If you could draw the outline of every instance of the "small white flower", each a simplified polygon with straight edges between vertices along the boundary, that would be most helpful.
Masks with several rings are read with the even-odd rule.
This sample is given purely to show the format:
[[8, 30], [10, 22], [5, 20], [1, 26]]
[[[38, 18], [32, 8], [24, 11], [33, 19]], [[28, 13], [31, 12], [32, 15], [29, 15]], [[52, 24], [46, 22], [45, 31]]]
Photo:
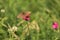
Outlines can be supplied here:
[[10, 32], [12, 32], [11, 28], [7, 30]]
[[13, 26], [12, 29], [13, 31], [17, 31], [18, 28], [15, 26]]
[[1, 9], [1, 12], [4, 13], [5, 11], [5, 9]]

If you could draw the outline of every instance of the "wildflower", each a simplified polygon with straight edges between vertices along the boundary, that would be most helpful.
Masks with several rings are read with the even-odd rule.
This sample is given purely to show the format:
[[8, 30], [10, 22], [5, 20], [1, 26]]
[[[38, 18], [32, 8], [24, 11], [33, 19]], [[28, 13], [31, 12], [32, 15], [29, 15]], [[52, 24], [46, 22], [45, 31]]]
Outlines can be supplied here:
[[10, 28], [9, 27], [8, 32], [12, 32], [12, 29]]
[[4, 13], [5, 11], [5, 9], [1, 9], [1, 12]]
[[15, 26], [13, 26], [12, 29], [13, 31], [17, 31], [18, 28]]
[[30, 20], [30, 16], [28, 15], [22, 18], [27, 21]]
[[57, 29], [58, 27], [58, 23], [57, 22], [53, 22], [53, 26], [52, 24], [53, 29]]
[[17, 18], [22, 18], [24, 20], [29, 21], [30, 19], [30, 13], [32, 12], [27, 11], [29, 12], [23, 12], [18, 15]]
[[12, 26], [14, 27], [8, 29], [9, 32], [16, 32], [18, 28], [16, 26]]

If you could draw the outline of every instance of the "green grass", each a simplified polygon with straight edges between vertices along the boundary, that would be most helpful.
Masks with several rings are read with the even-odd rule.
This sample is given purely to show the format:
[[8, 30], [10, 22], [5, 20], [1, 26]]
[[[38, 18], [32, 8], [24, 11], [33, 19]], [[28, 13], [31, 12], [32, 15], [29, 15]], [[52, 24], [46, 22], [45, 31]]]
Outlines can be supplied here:
[[[0, 0], [0, 40], [60, 40], [60, 0]], [[25, 21], [21, 19], [16, 18], [18, 17], [16, 16], [23, 11], [30, 11], [31, 13], [31, 17], [30, 15], [31, 20], [29, 21]], [[54, 30], [52, 27], [52, 23], [55, 21], [57, 21], [59, 25], [59, 26], [58, 30]], [[14, 28], [14, 30], [15, 31], [11, 31], [13, 26], [14, 27], [16, 26], [18, 28], [16, 32]], [[6, 11], [5, 12], [1, 12], [2, 9]], [[17, 25], [18, 23], [22, 24], [18, 26]]]

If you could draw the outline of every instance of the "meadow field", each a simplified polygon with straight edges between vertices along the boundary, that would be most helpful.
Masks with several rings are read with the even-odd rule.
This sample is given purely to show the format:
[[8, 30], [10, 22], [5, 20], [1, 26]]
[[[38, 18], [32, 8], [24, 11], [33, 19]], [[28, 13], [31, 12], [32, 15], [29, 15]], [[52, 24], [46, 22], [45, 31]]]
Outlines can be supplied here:
[[60, 0], [0, 0], [0, 40], [60, 40]]

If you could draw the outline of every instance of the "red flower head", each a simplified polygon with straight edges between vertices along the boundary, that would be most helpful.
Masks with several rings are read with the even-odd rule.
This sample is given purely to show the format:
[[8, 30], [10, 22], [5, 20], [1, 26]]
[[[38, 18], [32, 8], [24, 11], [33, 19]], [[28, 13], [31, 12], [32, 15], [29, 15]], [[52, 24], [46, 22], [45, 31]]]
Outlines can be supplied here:
[[21, 18], [27, 21], [31, 20], [30, 19], [30, 13], [32, 12], [27, 11], [29, 12], [23, 12], [18, 15], [17, 18]]
[[57, 22], [53, 22], [53, 26], [52, 24], [53, 29], [57, 29], [58, 27], [58, 23]]

